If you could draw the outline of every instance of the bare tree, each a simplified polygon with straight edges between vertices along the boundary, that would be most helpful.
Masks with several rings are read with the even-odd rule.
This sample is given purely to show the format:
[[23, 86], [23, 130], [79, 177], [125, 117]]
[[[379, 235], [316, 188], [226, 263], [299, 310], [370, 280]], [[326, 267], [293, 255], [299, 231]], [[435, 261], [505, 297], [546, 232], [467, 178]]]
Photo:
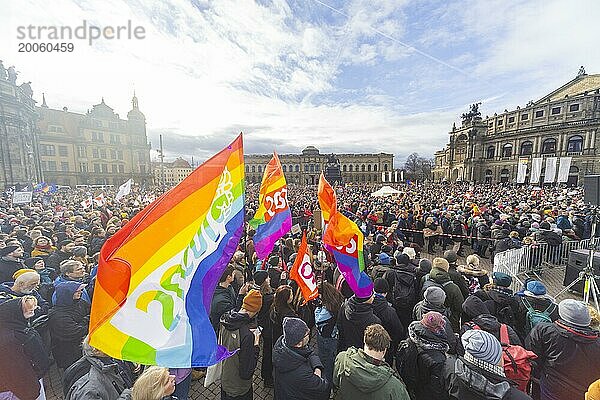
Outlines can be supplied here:
[[426, 180], [431, 178], [431, 173], [433, 166], [433, 160], [421, 157], [416, 152], [409, 155], [404, 165], [404, 168], [407, 178], [415, 180]]

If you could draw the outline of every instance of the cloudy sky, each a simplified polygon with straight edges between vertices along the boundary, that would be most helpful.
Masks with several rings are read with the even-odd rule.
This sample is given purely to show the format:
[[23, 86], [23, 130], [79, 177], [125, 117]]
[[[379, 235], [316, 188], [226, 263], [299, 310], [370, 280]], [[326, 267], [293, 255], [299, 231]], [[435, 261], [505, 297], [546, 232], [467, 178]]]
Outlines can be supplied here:
[[[482, 114], [494, 114], [538, 98], [573, 78], [581, 64], [591, 73], [600, 73], [600, 53], [598, 49], [600, 1], [520, 1], [504, 0], [468, 1], [338, 0], [174, 0], [32, 1], [0, 0], [0, 57], [6, 66], [15, 65], [21, 81], [31, 81], [38, 103], [44, 91], [49, 107], [84, 112], [102, 99], [124, 117], [131, 106], [130, 102], [134, 87], [147, 120], [148, 136], [154, 147], [158, 146], [158, 135], [162, 133], [167, 157], [180, 155], [200, 161], [221, 148], [239, 132], [244, 131], [246, 153], [296, 152], [311, 144], [326, 152], [394, 152], [397, 166], [413, 151], [429, 157], [446, 143], [449, 129], [472, 102], [482, 101]], [[83, 20], [100, 27], [126, 25], [143, 26], [147, 34], [144, 40], [99, 40], [90, 46], [83, 40], [74, 40], [74, 53], [18, 53], [17, 26], [80, 26]]]

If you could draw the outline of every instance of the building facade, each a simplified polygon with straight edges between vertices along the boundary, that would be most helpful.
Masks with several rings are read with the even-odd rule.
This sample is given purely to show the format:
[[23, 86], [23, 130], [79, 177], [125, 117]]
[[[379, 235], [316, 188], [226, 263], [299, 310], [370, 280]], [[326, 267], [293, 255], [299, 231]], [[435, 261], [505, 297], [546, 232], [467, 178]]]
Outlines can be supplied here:
[[[478, 108], [478, 104], [474, 104], [469, 112], [462, 115], [462, 123], [460, 127], [453, 126], [449, 134], [449, 142], [444, 149], [435, 153], [434, 181], [462, 181], [496, 183], [516, 183], [517, 165], [521, 159], [528, 165], [525, 183], [529, 182], [532, 158], [564, 157], [568, 156], [572, 157], [567, 184], [574, 185], [581, 184], [585, 175], [600, 173], [600, 164], [598, 147], [600, 143], [597, 132], [600, 127], [600, 74], [588, 75], [582, 67], [574, 79], [535, 102], [530, 102], [524, 107], [482, 118]], [[545, 173], [542, 167], [542, 178]]]
[[160, 162], [153, 162], [154, 178], [154, 183], [158, 185], [175, 186], [185, 179], [194, 169], [188, 161], [182, 158], [178, 158], [172, 162], [164, 162], [161, 166]]
[[[382, 183], [382, 172], [391, 173], [393, 169], [393, 154], [384, 153], [374, 154], [321, 154], [319, 150], [313, 146], [308, 146], [299, 154], [282, 154], [278, 155], [288, 183], [303, 185], [314, 185], [318, 184], [320, 174], [329, 165], [339, 163], [343, 183]], [[246, 180], [250, 183], [260, 183], [265, 167], [273, 155], [245, 155], [246, 171]]]
[[39, 136], [39, 156], [44, 182], [62, 185], [120, 185], [131, 177], [137, 184], [152, 183], [153, 179], [150, 162], [150, 146], [147, 139], [145, 115], [139, 110], [138, 100], [134, 93], [132, 100], [132, 108], [127, 115], [127, 119], [122, 119], [105, 103], [104, 99], [85, 114], [70, 112], [66, 107], [61, 110], [52, 109], [47, 106], [45, 96], [42, 106], [37, 108]]
[[37, 117], [35, 103], [32, 97], [33, 93], [29, 82], [17, 85], [17, 74], [12, 66], [6, 69], [0, 60], [0, 165], [2, 169], [0, 173], [0, 187], [5, 188], [13, 186], [24, 186], [37, 183], [41, 178], [41, 173], [39, 159], [36, 155], [38, 144], [36, 121]]

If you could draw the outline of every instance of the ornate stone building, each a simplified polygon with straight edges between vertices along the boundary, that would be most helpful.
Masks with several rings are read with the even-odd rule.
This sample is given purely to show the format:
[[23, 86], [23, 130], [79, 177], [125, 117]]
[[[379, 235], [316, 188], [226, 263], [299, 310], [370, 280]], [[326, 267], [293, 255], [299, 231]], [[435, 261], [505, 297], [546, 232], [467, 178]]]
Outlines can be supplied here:
[[[384, 153], [374, 154], [321, 154], [318, 149], [313, 146], [308, 146], [299, 154], [278, 154], [288, 183], [293, 183], [303, 185], [313, 185], [318, 184], [319, 176], [328, 164], [334, 161], [339, 163], [343, 182], [348, 183], [354, 182], [377, 183], [382, 182], [382, 172], [391, 172], [393, 168], [393, 154]], [[260, 183], [265, 166], [273, 155], [245, 155], [246, 171], [246, 180], [251, 183]]]
[[462, 115], [462, 123], [460, 127], [453, 126], [449, 133], [450, 137], [449, 142], [444, 149], [435, 153], [434, 180], [485, 182], [491, 183], [502, 182], [516, 183], [517, 165], [520, 159], [528, 159], [526, 183], [529, 179], [532, 158], [562, 157], [571, 156], [572, 160], [567, 183], [572, 185], [581, 184], [584, 175], [600, 173], [599, 151], [600, 141], [597, 134], [600, 127], [600, 74], [588, 75], [582, 67], [575, 78], [537, 101], [528, 103], [525, 107], [482, 118], [477, 104], [472, 105], [470, 111]]
[[65, 107], [61, 110], [48, 108], [45, 97], [41, 106], [37, 109], [39, 116], [39, 152], [44, 181], [61, 185], [120, 185], [131, 177], [137, 184], [152, 183], [153, 178], [150, 163], [150, 148], [146, 134], [146, 122], [144, 114], [140, 110], [135, 92], [132, 101], [132, 108], [127, 115], [127, 119], [122, 119], [105, 103], [104, 99], [85, 114], [71, 112]]
[[164, 182], [164, 185], [169, 187], [177, 185], [191, 173], [194, 169], [188, 161], [180, 157], [171, 162], [164, 162], [162, 166], [160, 162], [153, 162], [154, 178], [155, 184], [160, 185]]
[[37, 154], [37, 135], [35, 102], [32, 97], [33, 93], [30, 82], [17, 85], [17, 73], [13, 66], [6, 69], [0, 60], [0, 166], [2, 170], [0, 174], [0, 188], [6, 188], [14, 185], [21, 186], [38, 183], [41, 179], [40, 163]]

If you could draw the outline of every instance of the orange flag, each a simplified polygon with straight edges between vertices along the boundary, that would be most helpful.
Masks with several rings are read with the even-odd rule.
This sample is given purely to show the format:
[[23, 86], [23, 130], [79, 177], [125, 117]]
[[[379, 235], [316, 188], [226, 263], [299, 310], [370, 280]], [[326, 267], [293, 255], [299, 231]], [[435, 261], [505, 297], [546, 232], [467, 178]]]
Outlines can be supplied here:
[[323, 173], [321, 173], [318, 186], [318, 199], [320, 207], [322, 212], [322, 216], [325, 223], [328, 223], [332, 215], [336, 212], [337, 208], [335, 191], [334, 190], [325, 178]]
[[302, 295], [306, 302], [315, 299], [318, 295], [318, 291], [315, 276], [312, 267], [312, 258], [307, 245], [306, 234], [304, 231], [302, 241], [293, 265], [290, 271], [290, 278], [296, 281], [301, 290]]

